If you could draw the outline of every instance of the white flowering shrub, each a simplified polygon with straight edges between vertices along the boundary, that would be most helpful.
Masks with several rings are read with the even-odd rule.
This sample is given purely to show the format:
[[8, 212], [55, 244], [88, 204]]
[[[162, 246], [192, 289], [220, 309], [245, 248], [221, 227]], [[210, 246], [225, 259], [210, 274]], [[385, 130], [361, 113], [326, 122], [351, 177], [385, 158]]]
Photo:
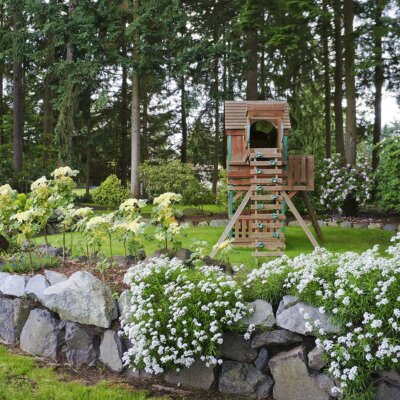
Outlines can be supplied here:
[[169, 369], [178, 369], [190, 366], [198, 357], [210, 364], [222, 363], [218, 357], [223, 331], [232, 326], [242, 318], [246, 312], [241, 289], [233, 279], [221, 272], [220, 268], [207, 266], [191, 269], [176, 259], [154, 258], [146, 263], [141, 263], [129, 269], [125, 277], [125, 282], [130, 288], [130, 301], [121, 318], [122, 332], [133, 345], [124, 355], [124, 363], [135, 369], [145, 369], [147, 372], [157, 374]]
[[[379, 256], [377, 246], [361, 254], [354, 253], [334, 254], [322, 249], [317, 249], [311, 254], [298, 256], [292, 259], [286, 257], [264, 264], [260, 269], [251, 272], [244, 283], [245, 287], [253, 297], [261, 297], [274, 302], [283, 294], [294, 294], [306, 303], [319, 307], [320, 312], [332, 315], [334, 320], [341, 328], [341, 333], [331, 337], [327, 336], [317, 321], [308, 321], [318, 336], [317, 345], [324, 349], [329, 363], [326, 371], [340, 382], [340, 387], [345, 399], [355, 399], [373, 399], [372, 375], [374, 371], [383, 370], [399, 369], [400, 349], [400, 243], [398, 242], [387, 250], [387, 257]], [[400, 242], [400, 234], [392, 240]]]
[[360, 205], [364, 204], [371, 198], [372, 182], [371, 176], [372, 172], [371, 167], [367, 161], [362, 159], [357, 160], [356, 166], [347, 165], [342, 166], [339, 154], [335, 154], [330, 158], [324, 160], [324, 166], [320, 173], [320, 179], [322, 183], [322, 193], [320, 199], [320, 204], [328, 210], [335, 210], [342, 214], [344, 201], [350, 196]]

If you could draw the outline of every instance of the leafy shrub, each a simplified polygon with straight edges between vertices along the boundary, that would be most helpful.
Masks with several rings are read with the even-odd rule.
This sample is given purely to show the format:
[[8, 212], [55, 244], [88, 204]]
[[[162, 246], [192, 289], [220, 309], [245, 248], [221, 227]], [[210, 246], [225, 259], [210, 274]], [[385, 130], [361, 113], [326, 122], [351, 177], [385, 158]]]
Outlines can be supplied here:
[[191, 165], [182, 163], [178, 161], [166, 162], [157, 165], [152, 165], [148, 163], [144, 163], [140, 168], [141, 174], [144, 180], [146, 190], [150, 199], [152, 199], [166, 192], [172, 192], [183, 195], [183, 204], [199, 206], [214, 201], [213, 196], [211, 192], [198, 177], [195, 170]]
[[322, 181], [322, 192], [320, 200], [320, 204], [330, 211], [335, 210], [342, 214], [345, 201], [351, 198], [358, 204], [364, 204], [371, 198], [371, 186], [372, 182], [371, 175], [371, 169], [368, 162], [362, 159], [358, 160], [355, 166], [346, 165], [342, 167], [339, 154], [335, 154], [329, 159], [325, 159], [325, 164], [320, 173], [319, 179]]
[[[275, 302], [284, 294], [296, 295], [305, 302], [318, 307], [321, 313], [329, 313], [342, 330], [337, 336], [328, 337], [323, 330], [318, 327], [318, 321], [307, 320], [309, 329], [318, 334], [317, 345], [325, 350], [329, 363], [326, 371], [340, 382], [340, 387], [345, 399], [361, 399], [373, 399], [372, 375], [374, 371], [398, 369], [400, 350], [400, 242], [387, 250], [387, 258], [379, 256], [377, 246], [360, 255], [355, 253], [334, 254], [322, 249], [317, 249], [313, 253], [296, 257], [292, 260], [286, 257], [266, 263], [258, 270], [252, 271], [244, 283], [248, 296], [260, 298]], [[391, 240], [400, 240], [400, 234]]]
[[228, 206], [228, 198], [227, 177], [227, 171], [223, 169], [219, 171], [219, 180], [217, 190], [216, 200], [216, 204], [222, 207], [227, 208]]
[[18, 253], [4, 261], [0, 268], [1, 272], [20, 273], [30, 273], [34, 271], [39, 271], [39, 270], [56, 268], [61, 265], [61, 261], [59, 257], [48, 255], [42, 255], [32, 254], [32, 267], [31, 262], [29, 255], [25, 253]]
[[101, 184], [101, 185], [92, 191], [92, 196], [94, 201], [99, 204], [105, 206], [110, 209], [116, 209], [120, 204], [131, 196], [129, 189], [123, 186], [117, 176], [112, 174], [105, 179]]
[[135, 369], [144, 369], [150, 373], [160, 373], [165, 370], [191, 366], [197, 356], [209, 364], [221, 363], [218, 357], [224, 329], [231, 326], [245, 315], [245, 306], [242, 301], [242, 291], [233, 279], [222, 273], [217, 267], [204, 267], [192, 269], [185, 266], [177, 259], [154, 258], [146, 263], [140, 263], [129, 270], [125, 276], [125, 283], [129, 285], [131, 295], [129, 305], [124, 311], [121, 321], [124, 332], [133, 345], [124, 355], [124, 363]]
[[400, 212], [400, 190], [399, 192], [400, 184], [400, 133], [382, 141], [381, 145], [380, 162], [378, 170], [376, 174], [376, 178], [378, 193], [377, 197], [379, 206], [386, 211], [395, 211]]

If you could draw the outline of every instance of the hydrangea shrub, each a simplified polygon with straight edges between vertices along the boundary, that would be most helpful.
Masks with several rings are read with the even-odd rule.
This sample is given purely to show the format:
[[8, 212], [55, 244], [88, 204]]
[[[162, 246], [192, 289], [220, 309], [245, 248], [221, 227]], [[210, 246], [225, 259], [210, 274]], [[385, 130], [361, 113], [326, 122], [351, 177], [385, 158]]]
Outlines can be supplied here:
[[125, 282], [130, 288], [130, 301], [121, 318], [122, 332], [133, 345], [124, 355], [124, 363], [132, 368], [156, 374], [171, 369], [178, 370], [183, 367], [188, 367], [197, 359], [203, 360], [209, 365], [223, 362], [218, 357], [223, 338], [223, 331], [237, 323], [246, 314], [246, 307], [243, 302], [242, 290], [233, 278], [225, 274], [217, 267], [206, 266], [192, 269], [184, 265], [179, 259], [154, 258], [146, 263], [141, 263], [129, 269], [125, 277]]

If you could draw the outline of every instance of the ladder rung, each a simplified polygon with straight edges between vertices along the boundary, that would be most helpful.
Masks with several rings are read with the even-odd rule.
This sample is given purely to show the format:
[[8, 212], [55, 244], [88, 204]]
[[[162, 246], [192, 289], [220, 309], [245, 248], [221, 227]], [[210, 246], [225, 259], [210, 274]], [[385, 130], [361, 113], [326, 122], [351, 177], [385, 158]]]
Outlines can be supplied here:
[[282, 183], [282, 179], [281, 178], [277, 178], [276, 182], [272, 182], [271, 178], [253, 178], [255, 179], [251, 179], [250, 183], [252, 184], [267, 185], [280, 184]]
[[253, 243], [253, 244], [249, 246], [253, 248], [258, 248], [262, 251], [263, 250], [270, 250], [281, 249], [285, 249], [286, 247], [285, 243], [280, 242], [277, 240], [276, 242], [260, 241], [260, 243], [264, 243], [264, 246], [260, 248], [259, 248], [257, 243]]
[[[254, 166], [259, 167], [257, 166], [263, 167], [267, 166], [270, 167], [272, 166], [270, 162], [271, 161], [252, 161], [254, 160], [250, 161], [250, 166]], [[281, 166], [286, 165], [286, 162], [277, 160], [276, 162], [276, 166]]]
[[263, 206], [261, 209], [256, 206], [258, 205], [251, 205], [251, 209], [254, 210], [262, 211], [265, 210], [279, 210], [282, 208], [282, 204], [280, 203], [276, 203], [278, 204], [262, 204]]
[[256, 201], [273, 201], [275, 200], [279, 202], [280, 202], [283, 200], [282, 196], [277, 196], [277, 198], [276, 199], [271, 195], [252, 195], [251, 198], [251, 200]]
[[285, 240], [285, 237], [283, 233], [282, 232], [278, 232], [279, 237], [277, 238], [273, 237], [273, 233], [271, 232], [262, 232], [258, 233], [252, 233], [252, 236], [250, 236], [254, 239], [260, 239], [260, 241], [265, 241], [273, 239], [280, 240]]
[[283, 173], [282, 169], [270, 168], [263, 168], [262, 171], [262, 173], [257, 174], [257, 169], [254, 169], [250, 171], [250, 173], [257, 176], [272, 175], [279, 175]]

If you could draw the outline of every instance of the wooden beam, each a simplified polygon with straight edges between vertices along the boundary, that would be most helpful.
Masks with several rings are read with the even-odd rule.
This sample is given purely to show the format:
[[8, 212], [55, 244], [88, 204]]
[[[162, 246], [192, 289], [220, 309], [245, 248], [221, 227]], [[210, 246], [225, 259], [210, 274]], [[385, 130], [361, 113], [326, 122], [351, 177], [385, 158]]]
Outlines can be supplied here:
[[283, 191], [282, 194], [283, 197], [293, 214], [306, 234], [308, 238], [312, 244], [315, 248], [320, 247], [318, 243], [308, 228], [306, 224], [294, 205], [289, 197], [286, 192]]
[[254, 186], [251, 186], [243, 199], [241, 203], [229, 222], [221, 236], [216, 244], [213, 248], [212, 252], [211, 252], [209, 257], [214, 258], [217, 253], [218, 249], [218, 247], [226, 238], [233, 227], [238, 218], [241, 214], [251, 197], [252, 193], [254, 189]]
[[308, 212], [313, 226], [319, 240], [322, 242], [324, 241], [324, 237], [318, 222], [316, 214], [311, 202], [308, 192], [302, 192], [302, 195]]

